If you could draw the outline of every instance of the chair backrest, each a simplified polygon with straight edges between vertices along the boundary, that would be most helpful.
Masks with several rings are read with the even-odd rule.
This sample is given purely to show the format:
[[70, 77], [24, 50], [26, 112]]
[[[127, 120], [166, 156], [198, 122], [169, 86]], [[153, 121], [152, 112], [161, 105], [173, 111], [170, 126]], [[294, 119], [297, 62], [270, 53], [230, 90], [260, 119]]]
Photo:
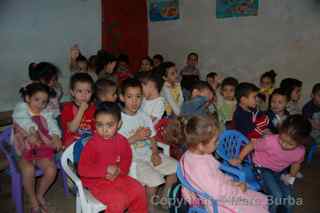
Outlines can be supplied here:
[[79, 196], [82, 209], [88, 209], [87, 206], [88, 206], [88, 202], [85, 196], [84, 189], [82, 183], [80, 179], [77, 175], [74, 166], [74, 158], [73, 154], [74, 144], [76, 143], [73, 143], [64, 151], [61, 158], [61, 162], [62, 168], [64, 171], [71, 179], [75, 184], [77, 188], [77, 196]]
[[13, 156], [13, 148], [10, 143], [11, 139], [12, 129], [12, 127], [7, 127], [0, 135], [0, 150], [5, 156], [9, 163], [10, 170], [11, 174], [18, 172], [16, 162]]
[[[238, 131], [234, 130], [224, 130], [220, 135], [218, 140], [218, 144], [216, 152], [224, 161], [228, 161], [239, 156], [241, 150], [245, 145], [249, 143], [249, 141], [243, 134]], [[251, 163], [251, 162], [250, 158], [246, 158], [243, 163]]]
[[211, 196], [204, 192], [202, 192], [196, 189], [188, 182], [184, 176], [181, 165], [179, 162], [177, 165], [177, 169], [176, 173], [178, 178], [182, 185], [184, 187], [189, 191], [195, 194], [199, 197], [203, 199], [205, 199], [211, 202], [211, 203], [213, 210], [214, 213], [218, 213], [218, 206], [217, 201], [212, 198]]

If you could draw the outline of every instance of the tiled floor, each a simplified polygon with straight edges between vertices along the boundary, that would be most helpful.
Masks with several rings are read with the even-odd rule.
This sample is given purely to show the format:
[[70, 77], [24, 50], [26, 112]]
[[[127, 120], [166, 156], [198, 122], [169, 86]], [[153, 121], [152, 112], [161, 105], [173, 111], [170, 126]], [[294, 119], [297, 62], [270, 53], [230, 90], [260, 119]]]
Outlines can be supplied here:
[[[295, 213], [319, 213], [320, 195], [320, 154], [319, 152], [310, 166], [304, 166], [302, 171], [304, 178], [297, 181], [295, 186], [297, 194], [302, 200], [302, 206], [296, 207]], [[62, 184], [60, 180], [58, 180], [48, 193], [47, 198], [51, 204], [53, 213], [74, 213], [75, 211], [74, 207], [75, 201], [74, 196], [65, 197], [63, 193], [63, 189]], [[0, 213], [15, 213], [14, 207], [11, 202], [10, 193], [10, 179], [1, 174], [0, 179], [1, 186], [0, 191]], [[149, 213], [166, 213], [163, 210], [155, 209]], [[25, 205], [26, 213], [30, 212], [27, 203]]]

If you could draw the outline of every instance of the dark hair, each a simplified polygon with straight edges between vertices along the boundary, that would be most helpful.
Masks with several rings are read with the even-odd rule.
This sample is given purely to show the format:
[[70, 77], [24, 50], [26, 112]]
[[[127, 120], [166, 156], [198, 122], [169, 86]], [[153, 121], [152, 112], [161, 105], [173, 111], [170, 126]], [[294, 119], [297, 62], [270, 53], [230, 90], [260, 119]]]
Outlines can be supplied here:
[[30, 63], [28, 67], [29, 72], [29, 76], [30, 80], [35, 81], [42, 81], [45, 83], [49, 83], [53, 78], [57, 78], [60, 72], [58, 68], [54, 65], [52, 63], [46, 62], [41, 62], [37, 64], [33, 62], [34, 63]]
[[211, 91], [213, 91], [213, 90], [209, 83], [205, 81], [197, 80], [199, 81], [195, 81], [191, 87], [191, 93], [193, 90], [197, 90], [202, 91], [207, 89]]
[[294, 89], [297, 88], [301, 88], [302, 86], [302, 81], [298, 80], [299, 79], [289, 78], [285, 78], [287, 79], [283, 79], [280, 84], [280, 88], [282, 88], [285, 92], [287, 96], [289, 101], [291, 100], [291, 95]]
[[271, 107], [271, 101], [273, 96], [276, 95], [280, 95], [285, 97], [288, 102], [288, 96], [287, 98], [286, 92], [285, 90], [281, 88], [277, 88], [276, 90], [275, 88], [269, 98], [269, 110]]
[[270, 79], [273, 85], [275, 83], [275, 79], [277, 75], [275, 71], [274, 70], [270, 70], [270, 71], [263, 73], [261, 77], [260, 76], [260, 81], [261, 83], [263, 79], [266, 78], [270, 78]]
[[162, 88], [164, 81], [160, 76], [159, 78], [159, 74], [155, 72], [143, 72], [146, 74], [141, 75], [139, 80], [140, 80], [141, 83], [144, 84], [148, 83], [150, 81], [154, 83], [158, 92], [160, 92]]
[[316, 95], [316, 92], [317, 94], [320, 90], [320, 83], [318, 83], [314, 85], [312, 89], [312, 94], [315, 95]]
[[170, 144], [185, 144], [189, 147], [193, 147], [201, 143], [205, 144], [209, 143], [213, 136], [218, 133], [218, 124], [217, 120], [212, 117], [204, 116], [194, 116], [187, 120], [180, 117], [174, 120], [171, 120], [165, 131], [165, 141]]
[[167, 77], [168, 71], [168, 69], [175, 66], [175, 63], [168, 61], [167, 62], [163, 62], [159, 67], [159, 71], [160, 71], [162, 77], [165, 76], [163, 77]]
[[48, 96], [48, 100], [50, 96], [51, 98], [51, 91], [49, 87], [45, 84], [39, 82], [35, 82], [35, 83], [28, 84], [28, 85], [22, 88], [21, 88], [19, 92], [24, 101], [26, 101], [26, 97], [28, 96], [30, 97], [34, 95], [35, 93], [39, 92], [43, 92], [47, 94]]
[[211, 72], [206, 75], [207, 80], [209, 78], [213, 78], [214, 79], [217, 75], [217, 73], [213, 72]]
[[142, 86], [139, 80], [138, 80], [134, 78], [128, 78], [122, 82], [121, 89], [121, 94], [124, 95], [129, 87], [137, 87], [141, 89], [142, 92]]
[[162, 64], [164, 60], [164, 59], [162, 55], [161, 54], [157, 54], [153, 56], [153, 60], [156, 59], [158, 59]]
[[198, 60], [198, 56], [199, 57], [197, 53], [193, 52], [192, 52], [187, 55], [188, 60], [191, 56], [195, 56]]
[[111, 80], [102, 78], [102, 79], [97, 80], [95, 84], [95, 90], [96, 96], [100, 96], [98, 95], [108, 92], [108, 90], [111, 88], [115, 88], [113, 87], [117, 88], [117, 86], [115, 82]]
[[123, 53], [119, 55], [117, 59], [118, 62], [121, 61], [126, 63], [129, 64], [129, 56], [126, 54]]
[[91, 55], [89, 58], [88, 62], [90, 67], [96, 67], [97, 63], [98, 56], [96, 55]]
[[84, 62], [88, 64], [88, 61], [86, 57], [80, 54], [76, 59], [77, 62]]
[[94, 90], [94, 82], [91, 76], [87, 73], [75, 73], [75, 74], [71, 76], [70, 81], [70, 86], [71, 90], [73, 90], [75, 86], [75, 84], [79, 82], [83, 83], [87, 83], [91, 85], [92, 90]]
[[286, 118], [280, 127], [279, 131], [280, 135], [281, 133], [285, 133], [287, 134], [300, 145], [304, 144], [309, 138], [309, 134], [310, 134], [312, 128], [310, 122], [300, 114], [294, 114], [296, 115], [291, 115]]
[[225, 87], [226, 86], [232, 86], [236, 88], [237, 87], [239, 83], [237, 79], [232, 77], [228, 77], [226, 78], [222, 81], [221, 88]]
[[142, 57], [141, 62], [144, 60], [146, 60], [151, 64], [149, 65], [153, 66], [153, 60], [148, 56], [143, 58]]
[[258, 92], [259, 90], [259, 88], [255, 85], [251, 83], [250, 83], [245, 82], [241, 83], [236, 87], [235, 96], [238, 102], [239, 103], [240, 103], [240, 99], [243, 97], [247, 97], [253, 92]]
[[97, 107], [95, 113], [95, 119], [98, 115], [103, 114], [109, 114], [111, 115], [119, 121], [121, 120], [121, 110], [118, 104], [117, 103], [109, 102], [101, 102]]
[[99, 50], [101, 51], [98, 51], [96, 62], [96, 72], [98, 72], [98, 73], [105, 68], [104, 67], [104, 66], [110, 63], [118, 61], [117, 60], [117, 58], [113, 55], [112, 54], [107, 52], [103, 50]]

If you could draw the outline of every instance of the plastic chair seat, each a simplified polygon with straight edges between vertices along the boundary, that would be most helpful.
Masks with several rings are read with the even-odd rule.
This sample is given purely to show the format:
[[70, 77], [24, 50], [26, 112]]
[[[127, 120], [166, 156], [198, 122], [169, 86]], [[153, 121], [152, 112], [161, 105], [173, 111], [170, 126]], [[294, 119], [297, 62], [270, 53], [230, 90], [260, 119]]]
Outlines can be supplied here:
[[99, 201], [86, 189], [84, 189], [84, 192], [85, 196], [90, 204], [91, 208], [92, 208], [92, 212], [98, 212], [102, 211], [106, 209], [106, 206]]

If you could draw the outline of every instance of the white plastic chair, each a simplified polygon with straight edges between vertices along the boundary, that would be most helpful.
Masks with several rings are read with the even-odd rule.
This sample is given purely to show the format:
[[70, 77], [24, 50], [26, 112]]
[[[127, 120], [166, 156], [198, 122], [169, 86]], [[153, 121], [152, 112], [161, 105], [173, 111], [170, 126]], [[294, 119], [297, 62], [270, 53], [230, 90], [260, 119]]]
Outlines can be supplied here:
[[74, 143], [73, 143], [64, 151], [62, 155], [61, 160], [62, 167], [65, 172], [71, 179], [75, 184], [77, 188], [76, 193], [76, 213], [97, 213], [106, 209], [107, 207], [95, 198], [94, 197], [88, 190], [84, 189], [84, 188], [81, 181], [77, 175], [74, 168], [72, 168], [73, 164], [74, 164], [73, 159], [73, 153]]

